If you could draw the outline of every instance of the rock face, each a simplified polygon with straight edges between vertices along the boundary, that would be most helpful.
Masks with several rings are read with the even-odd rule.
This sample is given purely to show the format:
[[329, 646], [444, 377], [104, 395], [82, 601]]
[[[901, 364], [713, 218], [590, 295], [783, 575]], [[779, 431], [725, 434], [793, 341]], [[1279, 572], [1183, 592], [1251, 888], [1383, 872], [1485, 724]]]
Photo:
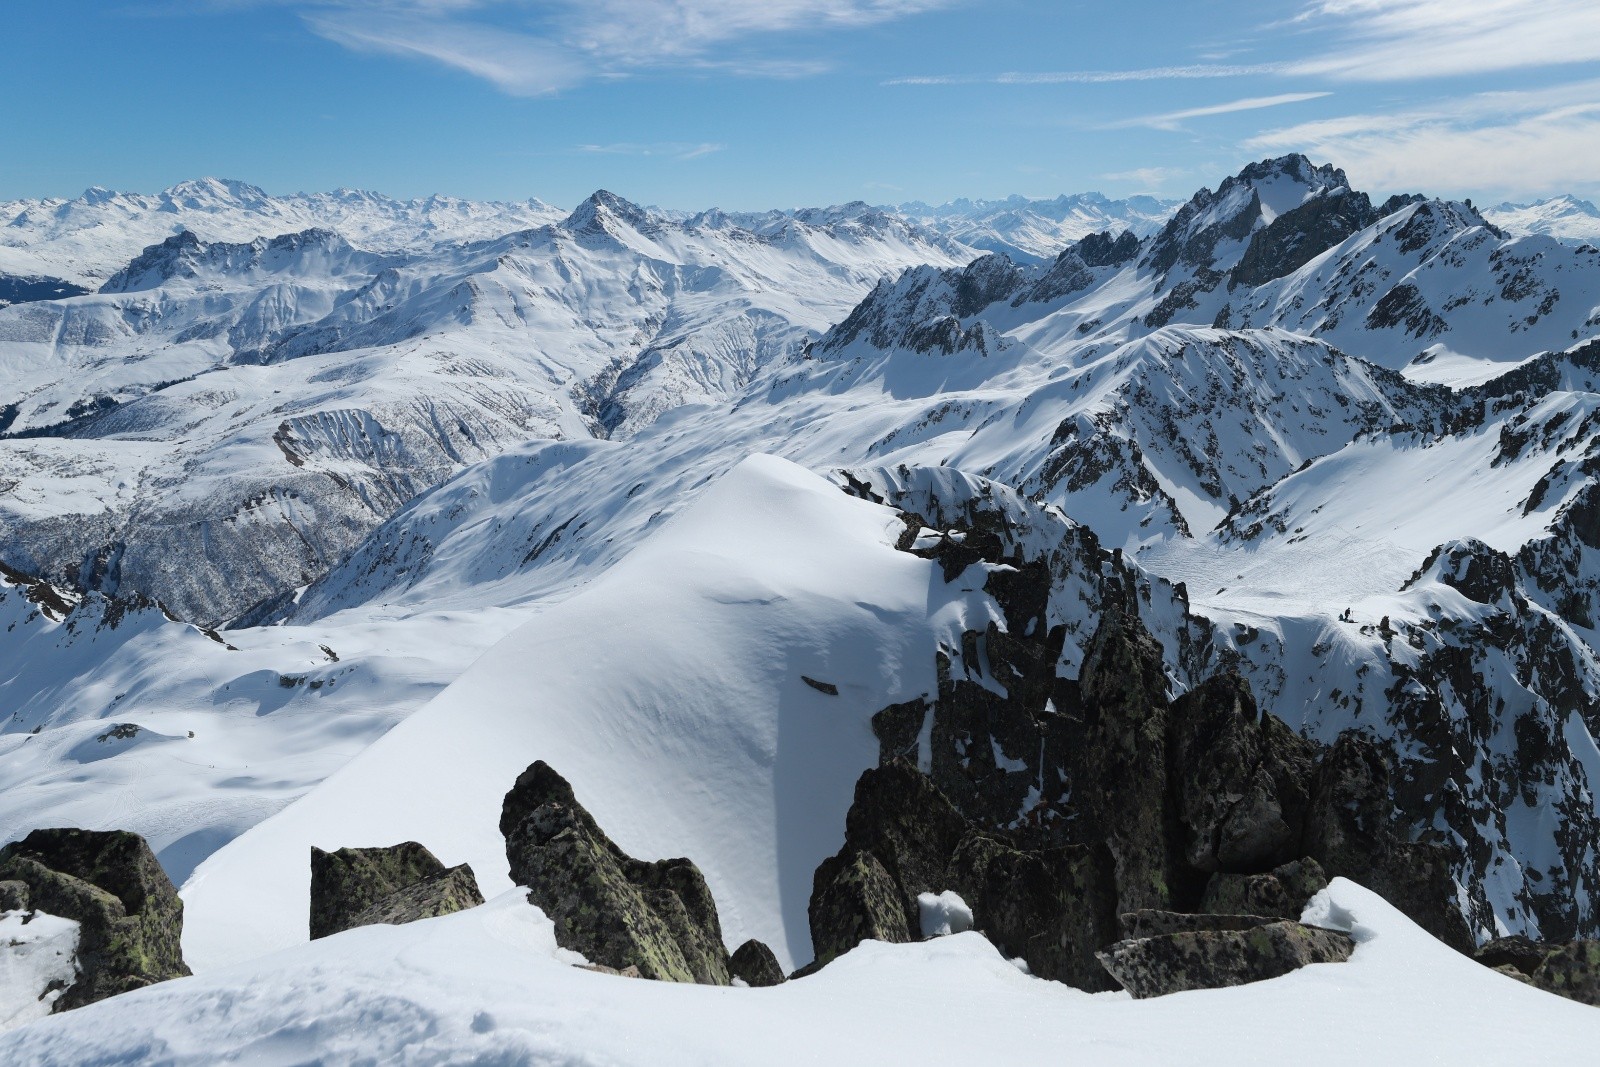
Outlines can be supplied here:
[[786, 978], [772, 950], [763, 942], [751, 938], [732, 953], [730, 961], [730, 970], [733, 976], [752, 987], [769, 987], [783, 983]]
[[582, 954], [593, 963], [622, 970], [632, 966], [645, 978], [726, 986], [732, 977], [714, 901], [699, 869], [687, 858], [646, 862], [627, 856], [606, 836], [576, 798], [568, 782], [541, 760], [526, 769], [505, 797], [500, 823], [513, 881], [528, 888], [528, 899], [553, 920], [559, 945]]
[[389, 847], [369, 848], [342, 848], [334, 852], [311, 848], [310, 937], [316, 939], [356, 927], [377, 924], [399, 924], [460, 911], [484, 903], [469, 865], [446, 868], [430, 851], [417, 842], [406, 842]]
[[[1094, 990], [1108, 985], [1096, 955], [1123, 936], [1117, 916], [1139, 912], [1142, 934], [1157, 914], [1168, 916], [1163, 932], [1218, 933], [1299, 918], [1308, 900], [1334, 876], [1347, 876], [1376, 889], [1436, 936], [1464, 952], [1472, 947], [1446, 847], [1418, 839], [1398, 815], [1388, 747], [1349, 731], [1330, 747], [1311, 742], [1257, 704], [1248, 682], [1231, 667], [1194, 678], [1215, 656], [1185, 644], [1193, 634], [1166, 621], [1160, 641], [1145, 625], [1144, 610], [1161, 619], [1160, 603], [1093, 543], [1074, 544], [1073, 530], [988, 486], [956, 507], [905, 475], [879, 471], [908, 526], [898, 546], [939, 564], [944, 580], [982, 586], [997, 612], [987, 624], [938, 649], [936, 697], [886, 707], [873, 718], [881, 765], [861, 776], [848, 818], [845, 849], [819, 869], [811, 919], [820, 963], [868, 936], [899, 941], [917, 932], [916, 894], [954, 890], [972, 907], [975, 927], [1038, 974]], [[873, 497], [871, 483], [851, 476], [849, 491]], [[1073, 639], [1083, 649], [1075, 678], [1069, 675]], [[903, 903], [904, 919], [887, 913], [890, 895]], [[1181, 917], [1199, 911], [1216, 917], [1198, 924]], [[1072, 633], [1075, 613], [1093, 624]]]
[[813, 943], [819, 967], [868, 938], [896, 943], [912, 940], [921, 927], [919, 896], [955, 891], [971, 909], [975, 924], [1004, 954], [1026, 960], [1033, 974], [1093, 989], [1111, 988], [1092, 951], [1117, 937], [1113, 858], [1107, 849], [1072, 845], [1030, 847], [1012, 832], [982, 828], [960, 814], [929, 777], [898, 760], [862, 774], [847, 820], [845, 847], [817, 868], [810, 910]]
[[1106, 968], [1131, 995], [1139, 999], [1188, 990], [1234, 986], [1281, 976], [1309, 964], [1347, 961], [1354, 949], [1354, 941], [1346, 934], [1282, 920], [1242, 930], [1207, 930], [1175, 933], [1122, 941], [1098, 955]]
[[77, 962], [80, 976], [54, 1004], [55, 1012], [79, 1007], [117, 994], [190, 973], [181, 956], [182, 901], [143, 838], [124, 831], [101, 832], [62, 828], [37, 830], [0, 851], [0, 885], [7, 886], [8, 904], [25, 897], [25, 906], [80, 923]]

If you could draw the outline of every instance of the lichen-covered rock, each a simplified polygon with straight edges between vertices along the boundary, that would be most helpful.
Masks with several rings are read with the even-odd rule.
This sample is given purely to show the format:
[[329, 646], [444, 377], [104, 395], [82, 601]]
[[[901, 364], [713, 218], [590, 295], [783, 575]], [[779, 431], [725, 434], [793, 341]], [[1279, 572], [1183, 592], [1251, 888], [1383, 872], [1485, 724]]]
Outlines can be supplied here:
[[1140, 999], [1188, 990], [1234, 986], [1278, 977], [1313, 963], [1342, 962], [1350, 957], [1355, 945], [1350, 935], [1282, 920], [1248, 929], [1186, 932], [1122, 941], [1098, 955], [1106, 970], [1133, 996]]
[[1122, 914], [1120, 920], [1124, 939], [1135, 939], [1162, 936], [1178, 933], [1208, 931], [1241, 931], [1281, 921], [1278, 917], [1248, 914], [1220, 914], [1188, 913], [1154, 910], [1146, 910]]
[[1536, 972], [1551, 950], [1550, 946], [1535, 942], [1525, 936], [1513, 935], [1494, 939], [1479, 947], [1472, 955], [1477, 961], [1490, 968], [1500, 970], [1510, 967], [1524, 976], [1530, 976]]
[[764, 942], [751, 938], [734, 951], [730, 960], [730, 968], [732, 975], [752, 987], [769, 987], [784, 983], [786, 977], [771, 949]]
[[1531, 977], [1531, 983], [1538, 988], [1592, 1006], [1600, 1007], [1600, 941], [1582, 940], [1553, 947]]
[[1265, 874], [1241, 874], [1222, 872], [1213, 875], [1207, 884], [1201, 905], [1201, 911], [1216, 914], [1251, 914], [1298, 919], [1313, 896], [1327, 886], [1328, 879], [1320, 864], [1308, 857], [1284, 864]]
[[880, 862], [898, 891], [906, 928], [919, 929], [919, 894], [962, 888], [948, 883], [947, 872], [950, 859], [971, 826], [931, 778], [904, 761], [866, 770], [858, 779], [846, 822], [847, 849], [869, 852]]
[[363, 925], [398, 924], [451, 913], [484, 903], [469, 865], [446, 868], [427, 848], [413, 841], [386, 847], [343, 848], [330, 852], [311, 847], [310, 936], [314, 940]]
[[953, 866], [957, 878], [980, 888], [964, 890], [963, 896], [973, 907], [975, 924], [1006, 956], [1024, 958], [1032, 974], [1092, 991], [1114, 989], [1095, 960], [1095, 950], [1111, 943], [1118, 937], [1115, 860], [1107, 848], [1075, 845], [1032, 850], [1011, 849], [976, 835], [962, 846]]
[[53, 1005], [56, 1012], [78, 1007], [127, 991], [190, 973], [181, 955], [182, 901], [142, 836], [123, 831], [101, 832], [59, 828], [35, 830], [23, 840], [0, 849], [0, 881], [24, 883], [28, 907], [79, 922], [78, 978]]
[[1173, 703], [1171, 717], [1169, 754], [1177, 816], [1183, 827], [1185, 861], [1199, 871], [1258, 872], [1288, 861], [1299, 852], [1315, 755], [1314, 747], [1273, 716], [1263, 714], [1257, 707], [1247, 681], [1234, 672], [1215, 675]]
[[460, 864], [439, 876], [402, 889], [376, 902], [353, 917], [349, 924], [351, 928], [377, 924], [398, 925], [428, 918], [445, 915], [475, 907], [484, 902], [473, 872], [468, 864]]
[[525, 770], [504, 799], [500, 823], [513, 881], [528, 888], [528, 899], [553, 920], [558, 945], [583, 954], [589, 961], [622, 970], [634, 965], [645, 978], [724, 985], [732, 979], [715, 904], [701, 871], [684, 858], [647, 862], [628, 856], [607, 837], [577, 800], [569, 783], [541, 760]]
[[846, 850], [823, 861], [815, 873], [808, 911], [816, 967], [822, 966], [867, 939], [901, 944], [913, 940], [906, 914], [901, 888], [872, 852], [847, 846]]
[[0, 881], [0, 913], [12, 911], [25, 910], [29, 909], [29, 895], [26, 883], [15, 880]]

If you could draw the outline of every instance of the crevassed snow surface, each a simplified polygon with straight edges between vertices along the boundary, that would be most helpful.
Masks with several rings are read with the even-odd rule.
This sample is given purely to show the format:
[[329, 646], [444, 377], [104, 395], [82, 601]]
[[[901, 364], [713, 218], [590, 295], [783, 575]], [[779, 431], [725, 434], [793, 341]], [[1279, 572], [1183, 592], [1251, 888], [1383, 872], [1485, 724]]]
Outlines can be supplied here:
[[1435, 941], [1376, 895], [1338, 878], [1308, 909], [1308, 919], [1351, 931], [1359, 945], [1348, 963], [1315, 965], [1270, 982], [1135, 1001], [1121, 993], [1089, 994], [1023, 974], [974, 931], [904, 946], [868, 941], [811, 977], [769, 989], [718, 988], [626, 979], [580, 970], [559, 958], [550, 922], [515, 890], [470, 911], [402, 926], [357, 929], [236, 967], [135, 992], [0, 1037], [0, 1061], [23, 1067], [68, 1063], [193, 1065], [236, 1062], [258, 1065], [433, 1064], [950, 1064], [1022, 1063], [1211, 1064], [1512, 1063], [1535, 1053], [1545, 1063], [1588, 1063], [1600, 1038], [1600, 1012], [1528, 987], [1464, 958]]

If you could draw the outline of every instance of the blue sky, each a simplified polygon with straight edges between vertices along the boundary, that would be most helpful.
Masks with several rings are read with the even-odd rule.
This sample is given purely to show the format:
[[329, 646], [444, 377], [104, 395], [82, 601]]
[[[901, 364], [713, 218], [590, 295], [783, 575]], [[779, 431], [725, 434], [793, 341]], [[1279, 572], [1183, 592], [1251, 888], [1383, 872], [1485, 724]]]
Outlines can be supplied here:
[[539, 198], [568, 207], [599, 186], [648, 204], [741, 208], [1098, 191], [1184, 197], [1254, 159], [1296, 150], [1344, 167], [1360, 189], [1519, 199], [1559, 192], [1600, 193], [1600, 4], [1592, 0], [1208, 0], [1110, 3], [961, 0], [105, 0], [80, 3], [15, 0], [6, 5], [0, 88], [10, 105], [0, 131], [0, 198], [75, 194], [91, 184], [147, 192], [202, 174], [244, 179], [277, 193], [351, 186], [408, 196], [440, 192], [483, 199]]

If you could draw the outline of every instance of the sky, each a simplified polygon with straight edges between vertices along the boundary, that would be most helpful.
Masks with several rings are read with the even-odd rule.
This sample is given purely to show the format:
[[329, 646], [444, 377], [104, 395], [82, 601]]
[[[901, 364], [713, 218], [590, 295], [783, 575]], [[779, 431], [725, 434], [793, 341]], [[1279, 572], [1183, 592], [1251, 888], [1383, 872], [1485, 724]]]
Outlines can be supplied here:
[[1296, 151], [1345, 168], [1355, 186], [1379, 195], [1412, 190], [1496, 203], [1568, 192], [1600, 196], [1600, 1], [1586, 0], [1123, 0], [364, 0], [9, 0], [0, 10], [0, 92], [9, 104], [0, 127], [0, 199], [76, 195], [89, 186], [148, 192], [204, 175], [246, 180], [277, 194], [352, 186], [406, 197], [436, 194], [574, 205], [598, 187], [664, 207], [758, 209], [866, 200], [881, 203], [1087, 192], [1186, 197], [1254, 160]]

